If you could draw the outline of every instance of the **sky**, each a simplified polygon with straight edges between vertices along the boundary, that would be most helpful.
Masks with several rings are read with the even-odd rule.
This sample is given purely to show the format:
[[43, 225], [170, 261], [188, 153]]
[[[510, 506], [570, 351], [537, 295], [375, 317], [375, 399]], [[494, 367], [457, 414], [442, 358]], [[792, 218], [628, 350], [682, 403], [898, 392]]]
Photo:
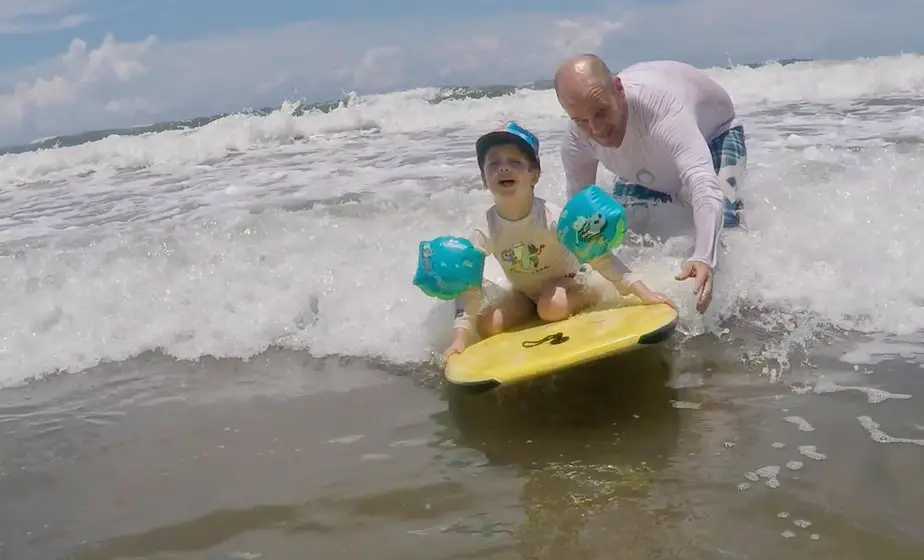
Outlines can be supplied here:
[[642, 59], [673, 58], [704, 67], [786, 58], [851, 58], [924, 51], [924, 38], [915, 22], [924, 20], [923, 0], [866, 0], [568, 0], [465, 0], [461, 1], [381, 0], [1, 0], [0, 5], [0, 146], [28, 142], [36, 138], [200, 116], [252, 107], [278, 106], [284, 99], [327, 100], [351, 91], [361, 94], [432, 85], [508, 84], [550, 78], [558, 61], [575, 52], [597, 52], [615, 69]]

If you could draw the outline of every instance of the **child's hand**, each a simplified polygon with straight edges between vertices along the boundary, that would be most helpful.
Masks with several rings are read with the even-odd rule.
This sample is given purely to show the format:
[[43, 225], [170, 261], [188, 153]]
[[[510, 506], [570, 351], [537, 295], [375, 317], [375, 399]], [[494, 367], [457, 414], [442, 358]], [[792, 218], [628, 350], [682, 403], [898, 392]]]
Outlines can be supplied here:
[[643, 304], [652, 304], [663, 303], [668, 305], [674, 309], [679, 313], [679, 309], [675, 303], [663, 293], [655, 292], [650, 289], [641, 282], [637, 282], [632, 285], [633, 291]]
[[667, 296], [662, 293], [654, 292], [649, 290], [644, 296], [639, 296], [643, 304], [652, 304], [663, 303], [668, 305], [679, 313], [679, 309], [675, 303]]
[[443, 359], [446, 360], [454, 354], [463, 352], [467, 346], [465, 333], [457, 331], [454, 334], [452, 342], [448, 348], [443, 352]]
[[461, 353], [465, 350], [466, 346], [465, 342], [461, 340], [454, 340], [450, 346], [444, 351], [443, 356], [443, 360], [448, 360], [448, 358], [454, 354]]

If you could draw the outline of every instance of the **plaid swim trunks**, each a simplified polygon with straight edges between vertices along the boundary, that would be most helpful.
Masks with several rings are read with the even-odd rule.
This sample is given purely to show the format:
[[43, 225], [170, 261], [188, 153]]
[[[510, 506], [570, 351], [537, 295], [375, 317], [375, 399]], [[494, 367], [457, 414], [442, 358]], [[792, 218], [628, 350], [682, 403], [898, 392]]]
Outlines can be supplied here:
[[[727, 184], [736, 193], [732, 201], [726, 193], [723, 210], [724, 228], [737, 227], [740, 223], [740, 215], [743, 205], [737, 194], [737, 190], [742, 180], [738, 175], [745, 166], [737, 167], [737, 163], [746, 164], [747, 151], [743, 128], [739, 125], [730, 129], [714, 139], [708, 144], [712, 157], [714, 168], [721, 184]], [[637, 184], [616, 180], [614, 183], [613, 194], [625, 207], [656, 202], [672, 202], [671, 196]]]

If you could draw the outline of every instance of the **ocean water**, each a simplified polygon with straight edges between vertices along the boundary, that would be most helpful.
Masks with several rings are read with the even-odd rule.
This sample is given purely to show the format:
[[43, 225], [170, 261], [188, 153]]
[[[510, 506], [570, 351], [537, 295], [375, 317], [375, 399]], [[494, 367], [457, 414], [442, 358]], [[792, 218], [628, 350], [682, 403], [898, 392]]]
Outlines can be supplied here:
[[[289, 103], [268, 114], [227, 116], [193, 128], [119, 134], [71, 146], [4, 154], [0, 164], [0, 386], [13, 386], [44, 375], [74, 375], [101, 363], [125, 361], [152, 350], [187, 361], [209, 356], [249, 359], [275, 347], [305, 351], [315, 357], [346, 356], [367, 358], [400, 369], [429, 364], [449, 338], [449, 306], [427, 298], [411, 284], [419, 240], [442, 234], [460, 234], [491, 202], [480, 185], [472, 147], [476, 135], [514, 118], [540, 135], [544, 160], [539, 195], [563, 203], [563, 177], [557, 149], [566, 121], [551, 89], [519, 89], [500, 96], [449, 95], [435, 88], [356, 98], [333, 109], [298, 111]], [[654, 289], [665, 291], [684, 307], [677, 345], [693, 339], [724, 346], [751, 371], [779, 378], [797, 361], [819, 352], [858, 366], [896, 355], [914, 363], [924, 361], [924, 84], [924, 56], [908, 55], [865, 60], [709, 69], [709, 73], [731, 92], [748, 133], [750, 173], [741, 193], [747, 209], [747, 230], [726, 233], [712, 306], [704, 317], [693, 309], [691, 284], [672, 280], [693, 244], [690, 230], [676, 229], [678, 214], [666, 207], [643, 217], [662, 238], [633, 236], [621, 253]], [[600, 183], [612, 180], [601, 167]]]

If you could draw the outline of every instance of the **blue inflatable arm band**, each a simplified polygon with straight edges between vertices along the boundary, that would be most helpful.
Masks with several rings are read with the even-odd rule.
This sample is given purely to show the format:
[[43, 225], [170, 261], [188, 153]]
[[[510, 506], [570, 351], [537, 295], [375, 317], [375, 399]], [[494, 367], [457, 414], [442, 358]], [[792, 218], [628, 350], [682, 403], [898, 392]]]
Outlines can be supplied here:
[[468, 239], [452, 236], [440, 236], [428, 241], [420, 241], [418, 249], [418, 263], [413, 283], [429, 296], [444, 300], [452, 300], [472, 288], [481, 287], [486, 255], [475, 247]]
[[622, 242], [626, 231], [626, 220], [624, 208], [616, 200], [597, 185], [589, 185], [573, 196], [564, 207], [557, 223], [557, 234], [559, 241], [583, 263], [591, 261], [602, 256]]

